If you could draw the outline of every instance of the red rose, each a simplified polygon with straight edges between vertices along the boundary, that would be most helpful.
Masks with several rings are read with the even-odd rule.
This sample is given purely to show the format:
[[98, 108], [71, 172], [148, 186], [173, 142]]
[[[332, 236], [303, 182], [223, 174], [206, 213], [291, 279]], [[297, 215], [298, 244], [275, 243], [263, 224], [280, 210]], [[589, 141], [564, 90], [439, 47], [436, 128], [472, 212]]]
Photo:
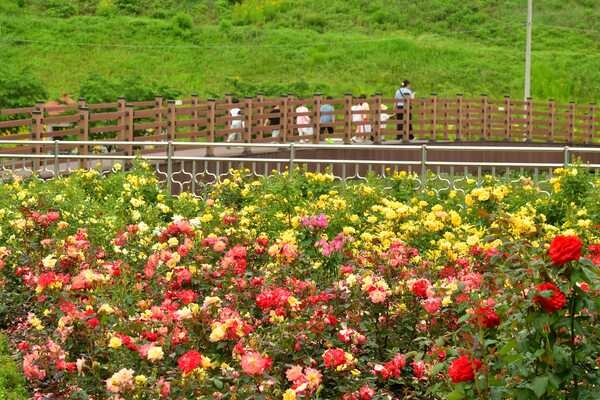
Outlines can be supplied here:
[[557, 286], [550, 282], [546, 282], [536, 286], [536, 290], [542, 295], [536, 295], [533, 299], [533, 301], [541, 306], [547, 313], [551, 313], [558, 310], [562, 309], [565, 305], [567, 301], [565, 295]]
[[581, 240], [576, 236], [570, 236], [558, 235], [552, 241], [548, 253], [551, 258], [553, 263], [557, 266], [561, 266], [570, 261], [575, 261], [579, 259], [581, 255], [581, 251], [583, 244]]
[[590, 252], [589, 259], [596, 265], [600, 265], [600, 244], [593, 244], [588, 247], [588, 251]]
[[330, 368], [334, 368], [344, 364], [346, 361], [345, 357], [345, 353], [343, 349], [336, 348], [332, 349], [329, 349], [324, 352], [323, 356], [324, 365]]
[[490, 306], [484, 306], [476, 309], [474, 313], [477, 322], [480, 327], [488, 328], [492, 328], [497, 327], [500, 323], [500, 319], [494, 309]]
[[431, 283], [426, 279], [419, 279], [412, 284], [411, 289], [412, 292], [415, 296], [423, 298], [427, 298], [428, 297], [427, 292], [430, 287], [431, 287]]
[[475, 374], [481, 367], [482, 364], [481, 361], [475, 358], [471, 360], [468, 356], [464, 355], [456, 359], [452, 362], [448, 370], [448, 374], [450, 377], [453, 383], [468, 382], [474, 380]]
[[264, 357], [256, 351], [248, 351], [243, 354], [240, 362], [243, 372], [249, 375], [262, 375], [265, 371], [271, 367], [272, 363], [272, 359], [268, 356]]
[[202, 357], [200, 352], [194, 350], [190, 350], [181, 356], [178, 360], [178, 366], [182, 373], [187, 374], [191, 372], [200, 366]]

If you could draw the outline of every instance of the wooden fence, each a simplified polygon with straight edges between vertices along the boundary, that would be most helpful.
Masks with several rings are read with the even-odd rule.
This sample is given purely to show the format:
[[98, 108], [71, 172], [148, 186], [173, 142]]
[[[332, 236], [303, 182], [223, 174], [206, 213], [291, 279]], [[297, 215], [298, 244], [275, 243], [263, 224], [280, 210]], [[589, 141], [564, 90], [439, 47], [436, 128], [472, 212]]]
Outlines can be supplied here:
[[[469, 99], [459, 95], [454, 98], [439, 98], [434, 95], [427, 98], [406, 99], [404, 107], [399, 108], [393, 98], [385, 98], [378, 94], [367, 98], [355, 98], [350, 93], [341, 98], [330, 99], [318, 94], [310, 98], [299, 99], [289, 95], [278, 98], [266, 98], [261, 95], [236, 100], [231, 95], [221, 99], [200, 100], [196, 94], [185, 100], [168, 100], [158, 97], [153, 100], [128, 102], [123, 97], [112, 103], [90, 104], [81, 98], [76, 106], [45, 107], [42, 102], [35, 106], [0, 110], [0, 139], [11, 140], [97, 140], [121, 140], [133, 143], [115, 151], [131, 155], [139, 149], [137, 142], [162, 140], [219, 142], [227, 141], [253, 143], [307, 141], [315, 143], [331, 140], [347, 143], [371, 139], [376, 144], [391, 140], [409, 141], [408, 131], [417, 141], [436, 142], [460, 141], [465, 142], [483, 141], [576, 144], [600, 144], [600, 117], [596, 111], [596, 105], [560, 104], [553, 101], [514, 100], [508, 97], [500, 100], [485, 97]], [[16, 153], [38, 153], [42, 151], [40, 146], [16, 146], [9, 150]], [[81, 146], [76, 150], [80, 155], [100, 150], [93, 146]], [[326, 111], [321, 107], [326, 104], [332, 105], [333, 111]]]

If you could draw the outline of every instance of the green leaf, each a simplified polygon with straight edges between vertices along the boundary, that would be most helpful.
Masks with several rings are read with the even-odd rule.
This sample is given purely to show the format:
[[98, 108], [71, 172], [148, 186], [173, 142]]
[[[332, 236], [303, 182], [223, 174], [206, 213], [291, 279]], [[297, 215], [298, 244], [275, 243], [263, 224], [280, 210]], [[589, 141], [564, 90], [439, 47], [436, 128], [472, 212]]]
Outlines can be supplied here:
[[465, 394], [457, 389], [447, 395], [447, 400], [460, 400], [465, 398]]
[[223, 387], [224, 386], [222, 381], [218, 379], [214, 379], [213, 382], [213, 383], [217, 389], [221, 390]]
[[549, 380], [548, 377], [544, 376], [542, 377], [538, 377], [534, 378], [533, 382], [529, 385], [529, 388], [536, 394], [537, 398], [541, 398], [546, 391], [548, 384]]

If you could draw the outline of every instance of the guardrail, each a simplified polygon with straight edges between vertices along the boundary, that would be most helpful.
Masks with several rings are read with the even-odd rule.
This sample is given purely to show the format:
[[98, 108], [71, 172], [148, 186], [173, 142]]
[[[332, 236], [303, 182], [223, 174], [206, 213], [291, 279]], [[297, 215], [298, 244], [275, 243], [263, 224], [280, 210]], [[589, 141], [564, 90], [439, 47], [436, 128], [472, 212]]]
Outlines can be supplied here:
[[[6, 148], [20, 141], [0, 140], [0, 178], [9, 179], [16, 175], [27, 176], [35, 174], [44, 178], [50, 178], [70, 173], [77, 168], [98, 168], [106, 172], [110, 171], [117, 162], [127, 165], [137, 158], [144, 159], [154, 165], [157, 173], [169, 189], [178, 192], [186, 190], [196, 192], [198, 187], [216, 182], [226, 176], [231, 168], [249, 168], [252, 175], [261, 176], [305, 166], [310, 170], [319, 171], [331, 170], [337, 179], [363, 179], [370, 173], [386, 175], [393, 171], [402, 170], [417, 173], [420, 187], [426, 187], [429, 181], [443, 180], [448, 183], [447, 188], [453, 187], [454, 180], [469, 177], [480, 180], [486, 174], [494, 175], [513, 172], [528, 173], [535, 178], [541, 175], [551, 176], [554, 168], [571, 165], [574, 156], [585, 154], [600, 154], [600, 148], [561, 146], [485, 146], [479, 145], [459, 146], [430, 144], [380, 145], [375, 148], [379, 151], [389, 151], [391, 156], [385, 159], [313, 157], [326, 150], [348, 150], [348, 146], [332, 144], [257, 144], [241, 143], [237, 144], [160, 141], [143, 142], [140, 147], [152, 147], [151, 152], [140, 150], [139, 155], [115, 154], [73, 154], [64, 152], [65, 147], [77, 148], [87, 145], [95, 145], [116, 147], [131, 144], [126, 141], [25, 141], [29, 145], [38, 145], [42, 147], [42, 153], [25, 155], [7, 152]], [[483, 158], [495, 153], [555, 154], [560, 162], [524, 162], [452, 161], [435, 159], [438, 154], [466, 153], [477, 153]], [[372, 145], [353, 145], [352, 150], [359, 154], [374, 150]], [[588, 163], [587, 167], [597, 172], [600, 168], [600, 163]], [[190, 154], [190, 148], [203, 150], [203, 155]], [[404, 157], [397, 156], [401, 152]]]

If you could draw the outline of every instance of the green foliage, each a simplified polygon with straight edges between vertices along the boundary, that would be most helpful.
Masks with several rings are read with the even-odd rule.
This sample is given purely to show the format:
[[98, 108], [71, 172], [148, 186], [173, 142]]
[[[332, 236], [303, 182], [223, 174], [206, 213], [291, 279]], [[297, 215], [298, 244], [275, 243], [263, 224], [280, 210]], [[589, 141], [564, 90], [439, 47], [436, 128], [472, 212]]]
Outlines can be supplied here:
[[76, 15], [78, 11], [75, 5], [71, 1], [65, 0], [48, 0], [47, 2], [46, 9], [49, 16], [63, 18], [67, 18]]
[[[185, 95], [195, 91], [202, 96], [219, 95], [236, 90], [236, 80], [258, 88], [265, 87], [286, 91], [297, 82], [307, 82], [309, 93], [316, 87], [326, 87], [328, 94], [382, 92], [391, 98], [401, 79], [410, 78], [419, 97], [434, 91], [443, 96], [488, 94], [499, 99], [506, 94], [521, 98], [523, 91], [523, 49], [525, 6], [522, 0], [470, 0], [463, 2], [436, 0], [417, 2], [410, 0], [245, 0], [77, 0], [26, 0], [22, 9], [16, 0], [0, 0], [0, 22], [2, 38], [11, 41], [3, 44], [3, 59], [7, 65], [29, 66], [32, 73], [41, 79], [53, 98], [64, 92], [77, 93], [82, 81], [94, 72], [113, 80], [133, 73], [146, 81], [174, 88]], [[600, 3], [591, 1], [564, 2], [541, 0], [535, 3], [533, 95], [536, 99], [576, 100], [580, 102], [596, 101], [600, 95], [600, 30], [593, 27], [600, 16]], [[53, 15], [70, 18], [47, 18], [51, 8]]]
[[4, 108], [17, 107], [26, 104], [33, 104], [38, 100], [47, 98], [47, 93], [43, 85], [36, 77], [32, 75], [28, 69], [13, 70], [9, 68], [7, 64], [1, 63], [0, 66], [0, 108]]
[[124, 77], [123, 79], [111, 79], [98, 74], [93, 74], [81, 83], [80, 96], [85, 98], [89, 102], [110, 102], [122, 96], [129, 100], [148, 100], [160, 95], [166, 98], [174, 98], [180, 95], [178, 91], [168, 87], [161, 86], [151, 82], [145, 82], [142, 77], [133, 75]]
[[24, 379], [16, 367], [15, 363], [11, 358], [9, 352], [7, 340], [3, 335], [0, 335], [0, 400], [24, 400], [28, 398], [27, 391], [26, 393]]

